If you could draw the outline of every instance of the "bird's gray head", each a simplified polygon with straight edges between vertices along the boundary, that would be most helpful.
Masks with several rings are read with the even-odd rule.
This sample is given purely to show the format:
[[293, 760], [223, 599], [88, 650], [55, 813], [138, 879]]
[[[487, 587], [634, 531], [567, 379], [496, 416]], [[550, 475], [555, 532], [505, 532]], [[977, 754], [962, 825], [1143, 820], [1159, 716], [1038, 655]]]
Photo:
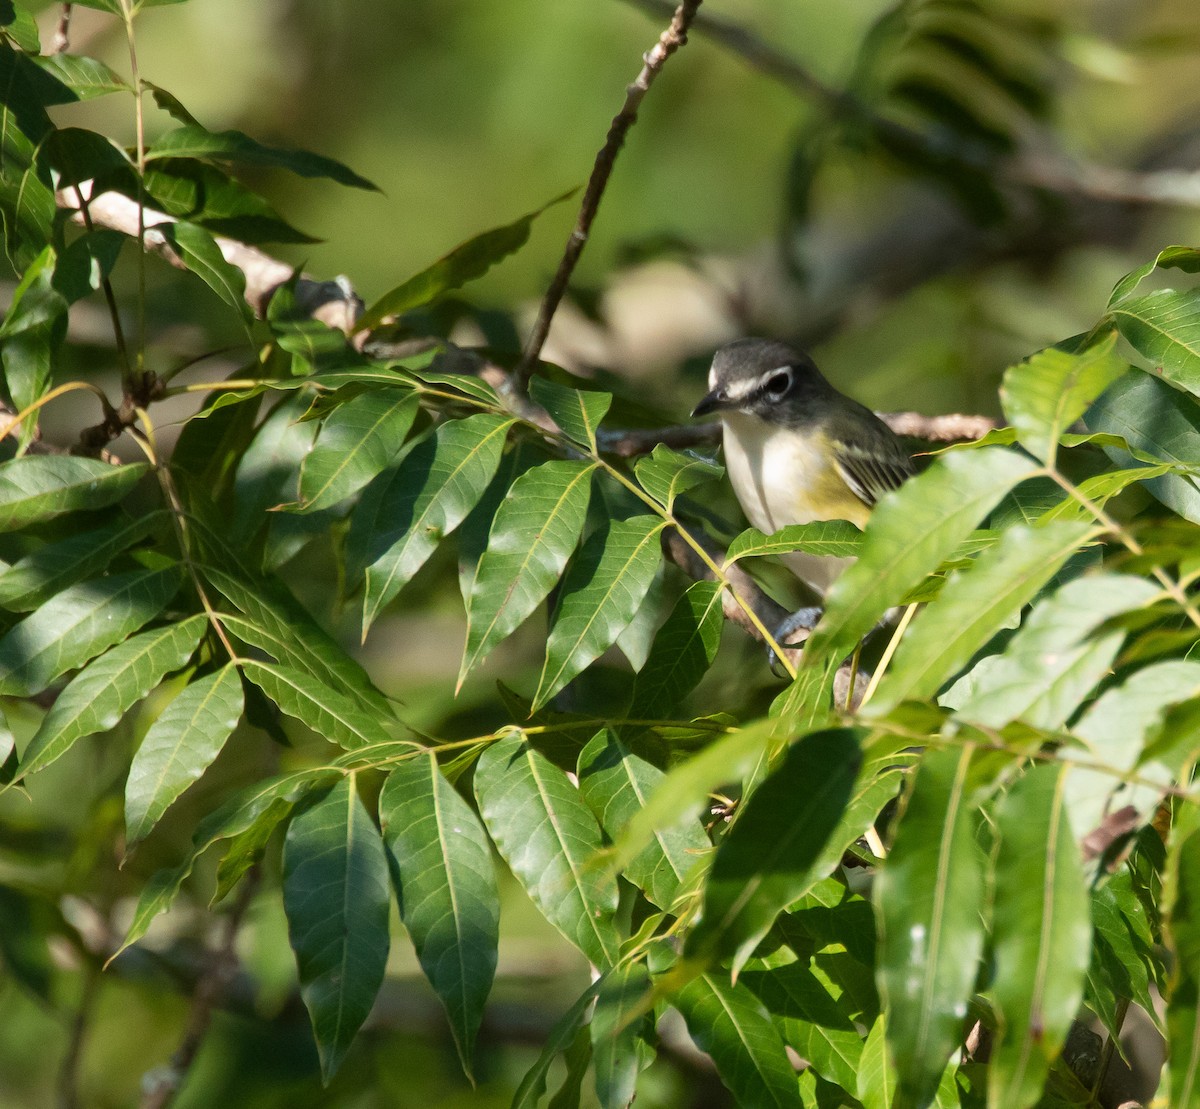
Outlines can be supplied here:
[[767, 422], [789, 424], [802, 422], [809, 403], [833, 391], [808, 355], [799, 349], [778, 341], [747, 337], [733, 342], [716, 351], [709, 376], [709, 391], [694, 409], [692, 415], [700, 416], [715, 412], [738, 413], [755, 416]]

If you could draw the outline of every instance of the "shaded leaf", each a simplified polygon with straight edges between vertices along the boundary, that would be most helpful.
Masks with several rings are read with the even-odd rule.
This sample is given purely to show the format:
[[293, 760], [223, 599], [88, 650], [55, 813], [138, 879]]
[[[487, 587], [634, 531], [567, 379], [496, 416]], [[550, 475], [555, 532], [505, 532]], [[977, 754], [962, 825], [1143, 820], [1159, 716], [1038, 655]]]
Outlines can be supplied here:
[[412, 939], [426, 976], [445, 1007], [464, 1070], [470, 1076], [474, 1043], [496, 969], [500, 905], [489, 842], [473, 811], [439, 771], [435, 753], [429, 752], [396, 765], [387, 778], [379, 802], [380, 819], [403, 922]]
[[623, 963], [612, 970], [601, 982], [591, 1023], [591, 1039], [597, 1097], [603, 1109], [625, 1109], [634, 1102], [640, 1062], [637, 1051], [638, 1041], [649, 1024], [645, 1014], [651, 989], [649, 972], [643, 963]]
[[183, 221], [159, 224], [154, 228], [170, 245], [189, 271], [201, 279], [223, 302], [232, 307], [248, 322], [254, 317], [245, 299], [246, 281], [242, 270], [228, 262], [211, 234], [196, 224]]
[[479, 759], [473, 781], [480, 812], [498, 850], [542, 914], [598, 968], [615, 965], [620, 941], [615, 921], [618, 894], [614, 876], [606, 867], [598, 866], [595, 857], [601, 846], [600, 827], [564, 773], [518, 737], [492, 743]]
[[332, 1079], [373, 1004], [384, 976], [388, 952], [389, 881], [384, 848], [379, 833], [356, 793], [354, 775], [348, 775], [321, 799], [299, 812], [288, 827], [283, 854], [283, 896], [291, 945], [296, 954], [302, 997], [309, 1012], [325, 1081]]
[[558, 1055], [569, 1050], [586, 1023], [589, 1011], [604, 980], [602, 974], [587, 987], [583, 993], [551, 1030], [536, 1061], [523, 1078], [512, 1100], [511, 1109], [534, 1109], [546, 1093], [547, 1073]]
[[720, 478], [724, 472], [724, 468], [702, 456], [678, 452], [659, 443], [650, 455], [639, 458], [635, 465], [635, 471], [638, 481], [646, 492], [669, 511], [673, 508], [675, 498], [681, 494], [708, 481]]
[[127, 850], [145, 838], [168, 808], [186, 788], [198, 779], [216, 757], [240, 720], [243, 707], [242, 687], [237, 667], [230, 663], [217, 672], [189, 684], [166, 706], [148, 730], [131, 762], [125, 792], [126, 836]]
[[1189, 806], [1173, 830], [1169, 850], [1165, 895], [1167, 941], [1175, 960], [1169, 985], [1167, 1008], [1169, 1104], [1173, 1106], [1193, 1106], [1200, 1097], [1200, 831], [1194, 807]]
[[667, 619], [657, 631], [646, 662], [635, 679], [630, 716], [665, 716], [674, 711], [683, 699], [698, 684], [716, 657], [723, 625], [722, 592], [719, 583], [707, 581], [693, 582], [676, 604]]
[[[614, 729], [604, 729], [596, 734], [579, 755], [579, 792], [611, 839], [617, 839], [665, 778], [664, 772], [631, 750]], [[652, 829], [652, 841], [629, 860], [622, 869], [624, 876], [644, 891], [652, 903], [665, 910], [671, 908], [684, 878], [711, 845], [698, 820], [691, 819]]]
[[594, 464], [572, 461], [549, 461], [526, 471], [513, 483], [495, 516], [487, 548], [480, 559], [468, 604], [468, 625], [466, 646], [458, 680], [460, 688], [468, 673], [531, 614], [557, 581], [580, 537], [587, 510]]
[[1122, 277], [1114, 287], [1107, 306], [1111, 308], [1130, 295], [1146, 276], [1158, 268], [1164, 269], [1175, 268], [1191, 273], [1200, 272], [1200, 252], [1194, 248], [1174, 245], [1164, 248], [1153, 260], [1142, 265]]
[[536, 711], [615, 642], [644, 600], [662, 558], [659, 536], [666, 525], [658, 516], [639, 516], [614, 522], [589, 538], [576, 557], [562, 582], [560, 598], [548, 640], [545, 660], [532, 711]]
[[11, 628], [0, 640], [0, 695], [28, 696], [39, 692], [66, 671], [79, 667], [112, 645], [119, 642], [158, 615], [178, 589], [181, 581], [181, 568], [173, 564], [158, 570], [142, 570], [96, 579], [71, 586]]
[[814, 733], [789, 747], [780, 766], [767, 777], [742, 805], [731, 828], [718, 845], [705, 890], [702, 920], [689, 935], [686, 951], [731, 957], [735, 976], [770, 929], [777, 915], [823, 876], [813, 868], [845, 810], [861, 762], [859, 733], [849, 727]]

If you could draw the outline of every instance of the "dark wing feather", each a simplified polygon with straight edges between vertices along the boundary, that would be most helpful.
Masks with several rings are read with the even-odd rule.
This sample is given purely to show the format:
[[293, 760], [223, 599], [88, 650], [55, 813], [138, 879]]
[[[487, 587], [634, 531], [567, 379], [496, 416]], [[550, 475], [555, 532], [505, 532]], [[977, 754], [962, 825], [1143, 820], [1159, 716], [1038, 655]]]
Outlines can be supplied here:
[[833, 446], [833, 458], [839, 473], [856, 496], [871, 508], [884, 493], [898, 488], [914, 471], [911, 461], [897, 442], [893, 438], [878, 436], [867, 441], [851, 444], [835, 440]]

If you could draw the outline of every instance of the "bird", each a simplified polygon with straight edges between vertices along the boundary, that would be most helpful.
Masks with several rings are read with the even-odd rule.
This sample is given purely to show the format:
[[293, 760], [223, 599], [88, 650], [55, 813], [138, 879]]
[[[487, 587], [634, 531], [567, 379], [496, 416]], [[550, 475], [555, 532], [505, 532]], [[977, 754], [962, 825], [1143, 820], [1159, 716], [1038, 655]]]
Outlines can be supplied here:
[[[714, 355], [708, 380], [709, 391], [693, 409], [693, 418], [718, 413], [722, 422], [725, 465], [736, 496], [750, 524], [768, 535], [790, 525], [841, 519], [864, 528], [877, 499], [900, 486], [914, 471], [910, 456], [892, 430], [869, 409], [833, 388], [807, 353], [787, 343], [763, 338], [742, 338], [720, 348]], [[852, 559], [796, 552], [782, 556], [785, 566], [822, 597]], [[806, 608], [784, 621], [775, 637], [781, 643], [801, 627], [811, 628], [821, 609]]]

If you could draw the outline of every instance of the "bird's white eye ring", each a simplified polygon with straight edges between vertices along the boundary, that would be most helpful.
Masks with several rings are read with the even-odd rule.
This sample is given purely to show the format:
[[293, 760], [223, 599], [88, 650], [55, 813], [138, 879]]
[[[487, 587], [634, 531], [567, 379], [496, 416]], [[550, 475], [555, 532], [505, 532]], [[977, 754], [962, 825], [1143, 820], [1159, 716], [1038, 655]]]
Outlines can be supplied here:
[[792, 385], [792, 370], [788, 367], [784, 367], [772, 372], [766, 380], [764, 390], [767, 396], [773, 400], [781, 400], [786, 396]]

